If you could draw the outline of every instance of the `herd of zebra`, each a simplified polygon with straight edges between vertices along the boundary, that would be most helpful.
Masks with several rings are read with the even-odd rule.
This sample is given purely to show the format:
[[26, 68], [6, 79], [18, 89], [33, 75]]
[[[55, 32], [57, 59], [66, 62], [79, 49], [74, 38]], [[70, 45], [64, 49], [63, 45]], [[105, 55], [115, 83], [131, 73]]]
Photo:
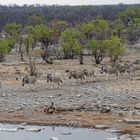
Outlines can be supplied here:
[[[94, 76], [94, 71], [89, 71], [86, 69], [84, 69], [84, 70], [80, 72], [81, 71], [73, 71], [67, 70], [64, 72], [68, 73], [69, 73], [69, 74], [68, 78], [70, 79], [72, 78], [76, 80], [80, 79], [81, 81]], [[60, 83], [63, 83], [63, 78], [60, 76], [52, 74], [47, 74], [45, 78], [46, 78], [47, 82], [56, 83], [57, 83], [59, 87]], [[24, 86], [26, 84], [35, 84], [38, 78], [37, 76], [25, 76], [22, 80], [22, 86]]]
[[[128, 63], [123, 64], [117, 63], [115, 63], [115, 64], [111, 66], [103, 65], [100, 67], [100, 71], [98, 71], [102, 74], [105, 73], [106, 75], [106, 79], [109, 79], [109, 76], [114, 74], [117, 78], [119, 75], [123, 75], [122, 76], [126, 74], [131, 77], [132, 74], [135, 74], [135, 69], [133, 65], [134, 64]], [[72, 79], [83, 81], [83, 80], [87, 80], [93, 78], [95, 78], [95, 71], [93, 70], [84, 69], [80, 71], [74, 71], [76, 70], [70, 71], [71, 70], [66, 70], [65, 73], [67, 73], [69, 79], [74, 78]], [[54, 74], [47, 74], [45, 78], [46, 78], [47, 82], [56, 83], [57, 83], [59, 87], [60, 83], [63, 83], [63, 81], [62, 77]], [[24, 86], [26, 84], [35, 84], [38, 78], [37, 76], [25, 76], [22, 80], [22, 86]]]

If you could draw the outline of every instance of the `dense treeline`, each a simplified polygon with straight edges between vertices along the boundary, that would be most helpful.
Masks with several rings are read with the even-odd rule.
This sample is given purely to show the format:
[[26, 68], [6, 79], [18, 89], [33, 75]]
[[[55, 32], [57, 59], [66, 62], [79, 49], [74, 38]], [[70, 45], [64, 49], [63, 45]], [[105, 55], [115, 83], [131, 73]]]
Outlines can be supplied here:
[[[19, 19], [22, 17], [18, 18], [20, 12], [13, 14], [15, 16], [8, 17], [4, 19], [10, 20], [5, 24], [3, 19], [2, 21], [4, 24], [1, 29], [0, 48], [0, 62], [4, 61], [5, 54], [10, 52], [13, 48], [20, 53], [20, 58], [23, 62], [24, 58], [24, 54], [29, 56], [34, 56], [35, 50], [37, 49], [36, 54], [49, 64], [52, 64], [54, 59], [70, 59], [79, 58], [80, 64], [83, 64], [83, 57], [85, 54], [85, 50], [88, 51], [88, 55], [92, 55], [95, 59], [95, 64], [100, 64], [105, 56], [109, 57], [112, 64], [121, 59], [121, 56], [125, 53], [125, 49], [124, 44], [129, 43], [133, 44], [140, 39], [140, 8], [133, 5], [130, 7], [126, 5], [118, 5], [119, 8], [123, 7], [125, 10], [118, 10], [112, 9], [112, 11], [105, 11], [108, 8], [114, 6], [99, 6], [96, 11], [97, 6], [77, 6], [73, 7], [69, 6], [59, 6], [43, 7], [23, 6], [20, 10], [26, 9], [26, 17], [21, 19], [26, 23], [21, 23]], [[19, 8], [18, 6], [8, 7], [9, 8]], [[117, 13], [113, 16], [109, 16], [115, 12]], [[98, 14], [102, 11], [104, 9], [104, 13]], [[93, 15], [91, 13], [96, 10]], [[14, 19], [11, 23], [10, 19]], [[80, 12], [81, 9], [84, 12]], [[23, 16], [25, 13], [22, 12]], [[103, 9], [99, 11], [100, 8]], [[56, 12], [58, 14], [53, 14]], [[59, 18], [61, 16], [64, 18]], [[62, 11], [60, 10], [62, 7]], [[45, 14], [43, 14], [43, 10]], [[69, 15], [66, 17], [64, 16]]]
[[23, 25], [21, 26], [26, 26], [28, 23], [30, 15], [31, 16], [40, 16], [44, 17], [44, 20], [46, 24], [52, 20], [56, 19], [63, 20], [64, 20], [74, 25], [78, 23], [84, 22], [95, 19], [97, 17], [102, 17], [103, 19], [110, 20], [114, 19], [116, 14], [121, 11], [126, 10], [124, 9], [129, 8], [140, 7], [140, 4], [132, 5], [128, 5], [121, 4], [117, 5], [109, 5], [103, 6], [105, 5], [99, 6], [55, 6], [57, 5], [51, 6], [42, 6], [38, 5], [34, 6], [26, 6], [28, 5], [20, 6], [15, 5], [11, 6], [0, 6], [0, 28], [1, 30], [3, 26], [8, 23], [15, 23]]

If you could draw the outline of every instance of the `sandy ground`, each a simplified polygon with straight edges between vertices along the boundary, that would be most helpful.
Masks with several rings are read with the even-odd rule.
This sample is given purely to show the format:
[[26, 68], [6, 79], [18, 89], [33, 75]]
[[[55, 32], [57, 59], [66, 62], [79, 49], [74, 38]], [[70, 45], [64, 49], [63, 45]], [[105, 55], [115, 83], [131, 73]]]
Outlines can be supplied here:
[[[93, 61], [91, 57], [86, 57], [84, 60], [84, 65], [79, 65], [78, 60], [56, 60], [53, 65], [48, 65], [39, 61], [36, 63], [40, 76], [37, 81], [36, 85], [26, 85], [22, 88], [21, 83], [23, 77], [28, 74], [28, 63], [19, 61], [18, 55], [14, 54], [11, 54], [6, 57], [8, 59], [0, 65], [0, 79], [1, 83], [0, 100], [0, 122], [19, 123], [26, 122], [30, 124], [49, 125], [62, 125], [76, 127], [88, 127], [93, 128], [97, 125], [101, 124], [106, 125], [110, 128], [119, 129], [127, 132], [139, 134], [140, 132], [140, 123], [128, 123], [123, 120], [127, 119], [140, 120], [140, 71], [136, 71], [136, 74], [132, 76], [131, 81], [128, 75], [116, 77], [111, 75], [110, 80], [106, 80], [106, 75], [99, 72], [100, 66], [96, 65]], [[79, 71], [85, 68], [91, 70], [95, 70], [95, 78], [83, 81], [83, 83], [75, 81], [72, 79], [68, 79], [68, 75], [65, 72], [66, 69]], [[56, 75], [60, 75], [63, 79], [63, 83], [59, 87], [55, 84], [47, 83], [45, 76], [48, 73], [55, 73]], [[124, 57], [124, 61], [129, 60], [133, 61], [140, 58], [140, 51], [134, 51], [132, 52], [128, 52]], [[46, 114], [43, 110], [45, 104], [49, 105], [53, 101], [57, 111], [53, 114]], [[101, 113], [100, 110], [103, 106], [108, 106], [112, 109], [107, 113]], [[108, 63], [108, 59], [104, 59], [103, 63]], [[18, 80], [15, 79], [18, 77]]]

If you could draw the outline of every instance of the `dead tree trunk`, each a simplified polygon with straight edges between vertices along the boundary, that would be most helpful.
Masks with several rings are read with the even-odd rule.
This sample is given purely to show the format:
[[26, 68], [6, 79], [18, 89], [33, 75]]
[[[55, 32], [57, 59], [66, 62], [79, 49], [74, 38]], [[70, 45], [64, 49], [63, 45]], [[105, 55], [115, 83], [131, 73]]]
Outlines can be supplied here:
[[24, 61], [23, 56], [23, 49], [21, 47], [20, 53], [21, 61]]
[[5, 60], [5, 55], [2, 53], [0, 53], [0, 62], [6, 61]]
[[79, 61], [82, 66], [83, 64], [83, 55], [81, 53], [79, 56]]

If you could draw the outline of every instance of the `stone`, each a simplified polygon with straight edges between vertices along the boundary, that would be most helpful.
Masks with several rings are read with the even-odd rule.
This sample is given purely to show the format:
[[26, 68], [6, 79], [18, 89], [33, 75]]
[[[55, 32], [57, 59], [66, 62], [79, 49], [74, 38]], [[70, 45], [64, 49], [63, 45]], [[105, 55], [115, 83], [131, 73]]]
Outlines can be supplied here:
[[23, 127], [19, 127], [20, 130], [25, 130], [25, 128]]
[[82, 96], [79, 94], [76, 96], [79, 98]]
[[105, 129], [110, 128], [106, 125], [95, 125], [95, 127], [93, 128], [98, 129]]
[[136, 64], [140, 64], [140, 60], [137, 60], [133, 63]]
[[35, 132], [40, 132], [42, 130], [39, 128], [29, 128], [27, 129], [26, 130], [26, 131]]
[[132, 140], [131, 137], [131, 135], [130, 134], [126, 134], [119, 137], [121, 138], [118, 139], [123, 140]]
[[50, 140], [59, 140], [58, 137], [51, 137]]
[[122, 111], [118, 111], [120, 112], [117, 112], [118, 116], [124, 116], [126, 114]]
[[26, 126], [27, 124], [28, 123], [24, 122], [19, 125], [23, 126]]
[[139, 110], [140, 110], [140, 104], [137, 104], [134, 108], [134, 109]]
[[16, 111], [13, 110], [9, 110], [11, 111], [8, 111], [8, 113], [12, 113]]
[[106, 106], [101, 106], [100, 110], [99, 108], [100, 113], [109, 113], [111, 110], [110, 106], [108, 106], [104, 105]]
[[69, 132], [61, 132], [61, 135], [71, 135], [73, 133]]
[[118, 104], [111, 104], [111, 107], [116, 108], [118, 108]]
[[54, 96], [47, 96], [47, 98], [54, 98]]
[[110, 133], [119, 133], [124, 132], [122, 130], [110, 129], [105, 130]]
[[130, 119], [126, 118], [126, 120], [125, 118], [123, 122], [130, 124], [140, 124], [140, 120], [132, 119]]
[[0, 128], [0, 132], [1, 131], [14, 132], [16, 132], [20, 129], [18, 128]]
[[4, 94], [2, 94], [2, 97], [6, 97], [6, 95]]
[[118, 138], [107, 138], [104, 140], [118, 140]]
[[131, 109], [129, 107], [121, 106], [120, 108], [124, 111], [129, 111]]

